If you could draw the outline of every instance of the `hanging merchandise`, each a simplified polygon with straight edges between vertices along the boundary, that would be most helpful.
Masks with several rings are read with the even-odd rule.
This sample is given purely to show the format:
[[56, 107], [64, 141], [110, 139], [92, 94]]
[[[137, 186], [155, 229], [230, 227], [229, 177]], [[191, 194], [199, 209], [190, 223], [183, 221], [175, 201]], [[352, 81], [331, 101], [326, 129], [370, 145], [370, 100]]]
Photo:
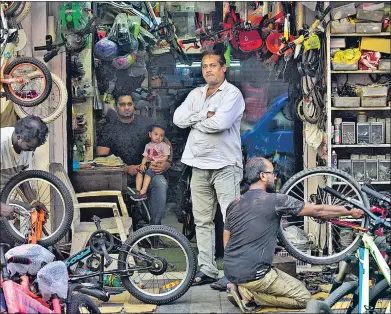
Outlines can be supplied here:
[[106, 37], [104, 37], [95, 44], [94, 49], [94, 53], [95, 57], [104, 61], [111, 61], [119, 55], [119, 48], [117, 44]]
[[117, 69], [120, 70], [128, 69], [130, 67], [134, 64], [136, 57], [136, 55], [134, 54], [126, 54], [128, 55], [118, 57], [113, 60], [112, 62], [112, 66]]
[[139, 24], [133, 21], [124, 13], [119, 13], [116, 17], [113, 25], [108, 36], [109, 39], [114, 42], [118, 45], [120, 50], [120, 54], [125, 54], [132, 53], [138, 50], [138, 42], [137, 38], [140, 28]]

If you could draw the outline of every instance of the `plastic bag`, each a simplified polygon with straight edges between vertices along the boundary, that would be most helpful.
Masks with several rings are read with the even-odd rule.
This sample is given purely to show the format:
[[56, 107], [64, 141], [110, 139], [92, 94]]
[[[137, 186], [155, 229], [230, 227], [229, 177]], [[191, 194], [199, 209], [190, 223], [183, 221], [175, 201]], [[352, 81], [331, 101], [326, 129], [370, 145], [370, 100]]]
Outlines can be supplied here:
[[357, 63], [361, 56], [361, 53], [359, 49], [357, 48], [353, 48], [355, 49], [351, 49], [341, 50], [337, 51], [334, 56], [333, 61], [334, 62], [349, 64], [352, 64]]
[[5, 254], [7, 260], [12, 257], [25, 257], [30, 259], [31, 264], [27, 265], [16, 263], [7, 263], [7, 268], [10, 272], [11, 276], [18, 272], [21, 275], [29, 274], [32, 275], [36, 275], [38, 271], [42, 268], [42, 263], [49, 263], [53, 261], [55, 257], [52, 253], [45, 248], [37, 244], [25, 244], [11, 249]]
[[65, 299], [67, 298], [68, 288], [68, 274], [67, 267], [64, 262], [60, 261], [56, 261], [48, 264], [41, 269], [37, 274], [38, 283], [38, 287], [44, 299], [44, 300], [48, 300], [53, 294], [57, 294], [60, 298]]
[[121, 50], [121, 55], [134, 52], [138, 50], [138, 42], [137, 38], [140, 30], [140, 25], [136, 22], [132, 21], [125, 13], [119, 13], [116, 17], [113, 25], [107, 38], [118, 44]]
[[363, 70], [367, 70], [371, 69], [374, 70], [378, 68], [380, 57], [381, 59], [381, 54], [380, 52], [370, 51], [363, 51], [362, 50], [361, 55], [359, 62], [359, 69]]

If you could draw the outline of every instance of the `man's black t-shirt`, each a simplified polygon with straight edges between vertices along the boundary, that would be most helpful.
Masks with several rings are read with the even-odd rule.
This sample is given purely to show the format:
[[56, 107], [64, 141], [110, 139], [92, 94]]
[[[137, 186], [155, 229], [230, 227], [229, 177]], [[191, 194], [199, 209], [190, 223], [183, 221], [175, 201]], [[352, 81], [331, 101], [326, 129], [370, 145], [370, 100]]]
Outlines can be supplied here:
[[255, 190], [250, 190], [232, 202], [227, 209], [227, 214], [225, 222], [225, 229], [230, 231], [230, 238], [226, 246], [224, 253], [224, 274], [230, 282], [237, 284], [249, 282], [262, 278], [265, 267], [271, 266], [275, 249], [280, 216], [285, 214], [294, 215], [298, 214], [304, 207], [304, 203], [294, 198], [287, 195], [275, 193], [268, 193], [262, 190], [259, 189]]
[[110, 148], [110, 153], [115, 155], [121, 158], [126, 165], [137, 165], [141, 163], [145, 146], [150, 140], [148, 133], [151, 127], [154, 123], [152, 119], [148, 117], [140, 116], [136, 115], [134, 120], [130, 123], [123, 123], [118, 119], [114, 119], [108, 122], [103, 128], [101, 133], [101, 137], [98, 141], [98, 146], [106, 147]]

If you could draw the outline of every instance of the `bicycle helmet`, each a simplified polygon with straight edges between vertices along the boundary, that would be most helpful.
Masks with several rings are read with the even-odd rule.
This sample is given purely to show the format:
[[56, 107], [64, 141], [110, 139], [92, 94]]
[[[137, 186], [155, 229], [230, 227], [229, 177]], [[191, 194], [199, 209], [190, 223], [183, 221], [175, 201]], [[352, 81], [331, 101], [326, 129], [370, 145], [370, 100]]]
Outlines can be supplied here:
[[119, 50], [118, 45], [114, 42], [105, 37], [97, 42], [94, 47], [94, 54], [96, 58], [106, 61], [111, 61], [116, 57], [118, 56]]
[[113, 60], [112, 62], [112, 66], [117, 69], [120, 70], [127, 69], [134, 64], [136, 57], [134, 54], [126, 54], [128, 55], [118, 57]]

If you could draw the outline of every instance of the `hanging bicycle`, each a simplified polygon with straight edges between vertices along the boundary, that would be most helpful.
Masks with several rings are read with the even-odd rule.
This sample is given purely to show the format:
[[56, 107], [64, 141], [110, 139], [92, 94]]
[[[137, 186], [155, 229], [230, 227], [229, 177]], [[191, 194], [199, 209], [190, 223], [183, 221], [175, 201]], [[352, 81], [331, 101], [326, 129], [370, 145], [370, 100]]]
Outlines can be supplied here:
[[0, 46], [1, 56], [0, 82], [0, 88], [4, 88], [4, 93], [0, 94], [1, 97], [5, 97], [18, 105], [30, 107], [35, 106], [41, 103], [48, 97], [52, 87], [52, 80], [50, 72], [46, 66], [40, 61], [36, 59], [28, 57], [18, 58], [12, 61], [18, 36], [18, 29], [16, 24], [14, 15], [23, 3], [15, 2], [6, 7], [4, 2], [1, 5], [0, 15], [1, 21]]

